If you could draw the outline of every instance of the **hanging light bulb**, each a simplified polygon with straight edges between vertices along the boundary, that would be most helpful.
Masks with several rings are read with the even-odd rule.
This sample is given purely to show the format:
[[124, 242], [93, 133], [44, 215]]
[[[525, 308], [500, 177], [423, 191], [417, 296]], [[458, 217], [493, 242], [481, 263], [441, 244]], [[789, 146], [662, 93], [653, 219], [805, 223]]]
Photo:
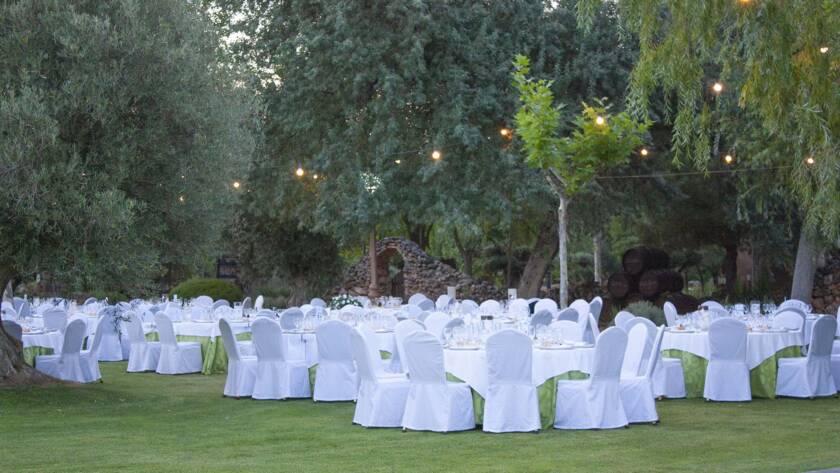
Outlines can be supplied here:
[[724, 87], [722, 83], [718, 82], [715, 82], [712, 87], [712, 88], [715, 93], [715, 94], [719, 94], [723, 91]]
[[242, 186], [241, 185], [240, 181], [236, 180], [232, 183], [233, 188], [238, 189]]
[[431, 155], [431, 158], [436, 161], [441, 159], [442, 158], [442, 154], [440, 151], [436, 150], [434, 150]]
[[317, 180], [318, 178], [318, 174], [313, 174], [313, 180]]
[[303, 168], [300, 166], [299, 165], [297, 169], [295, 172], [296, 176], [301, 177], [303, 177], [305, 173]]
[[512, 137], [512, 131], [509, 129], [504, 127], [500, 129], [500, 135], [504, 138], [508, 139]]
[[184, 203], [185, 201], [185, 197], [182, 195], [178, 197], [179, 202]]
[[823, 46], [819, 48], [819, 50], [821, 54], [825, 54], [829, 52], [829, 47], [827, 46]]
[[815, 164], [815, 158], [812, 156], [808, 156], [805, 161], [805, 163], [809, 166], [811, 166]]
[[648, 156], [649, 152], [646, 148], [642, 148], [640, 151], [640, 155], [644, 157]]
[[728, 165], [733, 163], [734, 161], [734, 157], [730, 154], [726, 154], [723, 159], [724, 159], [724, 162]]
[[596, 125], [601, 126], [603, 126], [605, 123], [605, 118], [599, 115], [598, 115], [595, 120]]
[[398, 165], [401, 164], [401, 160], [400, 159], [396, 159], [395, 161], [394, 159], [394, 163]]

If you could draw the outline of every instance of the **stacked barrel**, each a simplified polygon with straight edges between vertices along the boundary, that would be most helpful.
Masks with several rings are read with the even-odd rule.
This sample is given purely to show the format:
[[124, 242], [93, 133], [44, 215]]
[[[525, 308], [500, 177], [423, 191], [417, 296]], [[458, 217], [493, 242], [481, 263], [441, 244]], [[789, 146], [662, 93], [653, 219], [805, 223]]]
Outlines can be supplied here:
[[665, 301], [670, 301], [675, 304], [680, 313], [696, 309], [697, 303], [696, 299], [681, 293], [684, 286], [684, 282], [681, 274], [670, 269], [670, 258], [666, 252], [659, 249], [641, 246], [629, 249], [623, 254], [622, 261], [623, 271], [615, 273], [608, 278], [607, 289], [613, 301], [619, 305], [624, 305], [644, 299], [651, 301], [661, 307]]

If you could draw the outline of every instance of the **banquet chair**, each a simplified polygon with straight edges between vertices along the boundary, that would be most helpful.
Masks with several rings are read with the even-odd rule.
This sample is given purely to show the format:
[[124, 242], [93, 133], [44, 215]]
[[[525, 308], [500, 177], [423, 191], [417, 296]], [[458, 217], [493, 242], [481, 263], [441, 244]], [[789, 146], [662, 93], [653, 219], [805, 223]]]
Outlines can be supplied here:
[[[168, 318], [169, 317], [171, 321], [182, 321], [184, 318], [184, 310], [177, 304], [169, 303], [163, 311], [158, 311], [153, 314], [162, 313], [166, 314]], [[206, 309], [203, 309], [202, 313], [206, 315]], [[151, 321], [154, 322], [154, 314]]]
[[227, 300], [221, 299], [214, 301], [210, 308], [211, 312], [212, 312], [221, 307], [230, 307], [230, 303]]
[[667, 300], [663, 305], [663, 311], [665, 316], [667, 327], [673, 327], [677, 325], [677, 319], [678, 313], [676, 308], [674, 304]]
[[583, 332], [583, 341], [590, 343], [594, 343], [600, 335], [600, 330], [594, 316], [590, 313], [588, 316], [588, 323]]
[[578, 321], [579, 317], [577, 310], [570, 307], [562, 310], [557, 313], [556, 321], [571, 321], [579, 325]]
[[22, 330], [22, 326], [15, 322], [10, 320], [2, 320], [2, 326], [7, 335], [18, 342], [22, 342], [22, 336], [23, 332]]
[[160, 342], [148, 342], [145, 337], [141, 318], [134, 313], [129, 313], [128, 333], [130, 344], [130, 348], [126, 372], [139, 372], [152, 371], [156, 370], [160, 357]]
[[750, 374], [746, 359], [747, 353], [747, 326], [742, 322], [733, 318], [722, 318], [711, 322], [708, 334], [710, 350], [710, 356], [705, 378], [704, 399], [718, 401], [751, 401]]
[[254, 309], [258, 311], [263, 309], [264, 302], [264, 298], [262, 295], [258, 295], [255, 300], [254, 307]]
[[412, 304], [415, 305], [419, 303], [421, 301], [429, 299], [423, 294], [421, 293], [416, 293], [411, 296], [410, 296], [408, 300], [408, 304]]
[[589, 304], [590, 308], [590, 312], [595, 322], [595, 326], [597, 327], [599, 322], [602, 310], [603, 304], [603, 300], [600, 296], [596, 296]]
[[300, 309], [296, 308], [289, 308], [282, 312], [280, 316], [280, 325], [283, 330], [293, 330], [298, 329], [304, 315]]
[[[645, 422], [658, 423], [659, 418], [656, 409], [652, 378], [658, 364], [660, 357], [655, 355], [660, 352], [664, 333], [664, 327], [659, 327], [655, 333], [650, 356], [647, 358], [643, 373], [637, 376], [620, 376], [620, 390], [622, 403], [629, 423], [641, 423]], [[645, 325], [636, 325], [631, 331], [636, 329]]]
[[621, 377], [634, 377], [639, 376], [645, 357], [645, 349], [648, 339], [648, 332], [646, 327], [641, 323], [631, 324], [626, 324], [626, 331], [628, 338], [621, 368]]
[[632, 313], [625, 311], [621, 311], [614, 317], [614, 326], [624, 329], [627, 323], [634, 319], [636, 317]]
[[124, 359], [121, 341], [121, 321], [117, 321], [116, 311], [120, 309], [106, 307], [99, 310], [99, 316], [94, 337], [94, 341], [98, 341], [98, 346], [97, 355], [99, 361], [121, 361]]
[[225, 319], [231, 319], [236, 317], [232, 308], [228, 306], [221, 306], [216, 308], [213, 312], [214, 319], [217, 320], [224, 318]]
[[354, 414], [353, 423], [368, 427], [397, 427], [401, 426], [406, 401], [409, 389], [409, 382], [404, 375], [385, 374], [380, 367], [378, 351], [370, 345], [370, 339], [360, 330], [352, 330], [350, 336], [351, 351], [358, 371], [360, 382]]
[[704, 302], [700, 304], [700, 308], [707, 309], [705, 310], [710, 310], [715, 309], [725, 311], [725, 309], [723, 305], [718, 302], [711, 300]]
[[423, 321], [427, 331], [438, 337], [439, 340], [443, 341], [443, 330], [450, 320], [450, 318], [448, 314], [441, 312], [433, 312]]
[[252, 399], [271, 399], [304, 398], [310, 397], [309, 371], [305, 361], [289, 361], [285, 355], [286, 350], [281, 326], [276, 322], [267, 318], [261, 317], [252, 323], [252, 337], [257, 357], [257, 364]]
[[252, 297], [245, 297], [242, 303], [242, 307], [243, 311], [248, 310], [253, 308], [253, 302], [251, 298]]
[[431, 311], [435, 310], [435, 303], [432, 301], [428, 299], [423, 299], [425, 300], [420, 301], [416, 304], [421, 310], [426, 311]]
[[256, 317], [268, 317], [273, 319], [278, 317], [274, 311], [267, 309], [261, 309], [257, 312]]
[[424, 311], [420, 313], [419, 314], [415, 319], [425, 324], [426, 319], [427, 319], [430, 314], [430, 312]]
[[370, 355], [372, 362], [372, 367], [376, 375], [382, 377], [404, 377], [403, 373], [391, 373], [386, 370], [391, 361], [390, 359], [386, 360], [382, 359], [379, 349], [379, 345], [376, 333], [369, 326], [363, 325], [356, 329], [365, 339], [367, 347], [370, 351]]
[[353, 356], [350, 345], [350, 340], [353, 328], [345, 322], [334, 320], [330, 320], [318, 326], [315, 332], [318, 352], [318, 361], [313, 396], [314, 401], [354, 401], [358, 392], [358, 377], [353, 360]]
[[557, 303], [551, 299], [546, 298], [544, 299], [539, 299], [534, 307], [533, 314], [543, 310], [547, 310], [552, 314], [556, 314], [558, 310]]
[[809, 305], [801, 300], [795, 299], [789, 299], [784, 301], [779, 305], [778, 310], [780, 311], [783, 309], [794, 308], [804, 312], [809, 309]]
[[542, 310], [537, 312], [531, 317], [530, 322], [530, 326], [535, 330], [540, 326], [547, 326], [551, 324], [553, 320], [553, 314], [547, 310]]
[[197, 297], [193, 300], [193, 305], [198, 305], [210, 308], [213, 304], [213, 300], [210, 296], [202, 295]]
[[627, 341], [627, 334], [620, 328], [612, 327], [600, 334], [595, 346], [595, 356], [589, 379], [583, 380], [561, 380], [557, 382], [556, 409], [554, 427], [560, 429], [602, 429], [623, 427], [629, 424], [623, 406], [620, 393], [620, 373]]
[[43, 314], [43, 325], [46, 330], [63, 332], [67, 326], [68, 320], [68, 315], [63, 309], [51, 309]]
[[479, 305], [479, 313], [489, 315], [497, 315], [501, 313], [501, 306], [499, 302], [495, 300], [486, 300]]
[[65, 329], [61, 353], [59, 354], [36, 356], [35, 363], [36, 369], [48, 375], [58, 379], [83, 383], [89, 378], [87, 365], [82, 362], [80, 355], [81, 346], [87, 329], [85, 322], [79, 318], [70, 322]]
[[32, 312], [30, 303], [24, 300], [16, 310], [19, 318], [27, 318], [32, 316]]
[[222, 340], [228, 359], [226, 380], [223, 392], [223, 396], [234, 397], [250, 397], [253, 391], [256, 377], [257, 359], [255, 356], [243, 356], [239, 349], [239, 345], [234, 335], [229, 322], [225, 319], [220, 319], [218, 323]]
[[[304, 304], [298, 308], [302, 311], [305, 315], [307, 315], [312, 311], [313, 311], [315, 306], [314, 306], [310, 304]], [[357, 307], [355, 306], [344, 306], [346, 307], [342, 309], [343, 313], [345, 308], [346, 309], [350, 307]]]
[[403, 361], [405, 356], [403, 343], [406, 337], [412, 333], [425, 330], [425, 326], [419, 321], [411, 319], [408, 319], [398, 322], [394, 329], [394, 334], [396, 349], [396, 356], [392, 357], [392, 362], [390, 371], [395, 372], [403, 372], [407, 373], [406, 366]]
[[564, 341], [571, 341], [578, 342], [582, 341], [582, 332], [578, 323], [568, 320], [560, 320], [551, 323], [549, 327], [552, 329], [559, 329]]
[[80, 351], [80, 358], [83, 365], [86, 369], [86, 382], [91, 382], [102, 379], [99, 367], [99, 361], [102, 359], [103, 345], [112, 335], [116, 343], [111, 345], [116, 347], [119, 352], [120, 359], [115, 361], [122, 361], [122, 349], [120, 345], [118, 336], [114, 330], [113, 317], [108, 314], [104, 314], [98, 318], [96, 329], [90, 348]]
[[459, 312], [463, 314], [472, 314], [478, 309], [478, 305], [475, 301], [467, 299], [463, 301], [459, 304]]
[[202, 358], [201, 345], [196, 342], [178, 342], [175, 335], [172, 322], [165, 314], [157, 313], [155, 316], [155, 323], [160, 339], [160, 357], [156, 372], [160, 374], [180, 374], [200, 372], [202, 369]]
[[465, 325], [464, 319], [460, 318], [451, 318], [443, 328], [442, 335], [443, 339], [446, 339], [456, 327], [461, 327]]
[[578, 299], [574, 301], [568, 306], [577, 311], [579, 316], [578, 320], [583, 327], [583, 321], [587, 319], [590, 312], [590, 305], [584, 299]]
[[198, 305], [194, 305], [189, 309], [190, 313], [189, 318], [192, 321], [209, 321], [211, 318], [212, 308], [210, 307]]
[[12, 302], [15, 310], [18, 311], [23, 303], [27, 301], [23, 298], [18, 297], [14, 297]]
[[488, 385], [485, 400], [483, 422], [483, 430], [487, 432], [526, 432], [537, 431], [541, 428], [537, 391], [532, 379], [532, 363], [533, 349], [530, 337], [516, 330], [506, 329], [491, 335], [486, 341], [487, 375]]
[[837, 386], [832, 375], [832, 366], [831, 351], [835, 332], [837, 328], [837, 320], [832, 316], [821, 316], [814, 323], [811, 333], [810, 348], [806, 357], [792, 358], [782, 358], [778, 360], [778, 371], [776, 389], [776, 395], [781, 396], [808, 398], [826, 396], [834, 396], [837, 392]]
[[472, 394], [470, 387], [464, 383], [453, 383], [446, 380], [443, 351], [441, 343], [433, 334], [423, 331], [417, 331], [407, 336], [404, 341], [405, 362], [409, 376], [410, 386], [402, 422], [403, 429], [444, 432], [470, 430], [475, 428]]
[[776, 313], [773, 318], [772, 327], [775, 329], [794, 330], [799, 332], [803, 332], [803, 328], [805, 323], [805, 319], [799, 311], [785, 309]]
[[508, 310], [509, 314], [514, 317], [526, 317], [530, 315], [530, 309], [527, 300], [523, 299], [514, 299], [510, 304]]
[[438, 310], [443, 310], [449, 307], [452, 302], [453, 302], [451, 298], [446, 294], [441, 294], [437, 299], [435, 303], [435, 308]]

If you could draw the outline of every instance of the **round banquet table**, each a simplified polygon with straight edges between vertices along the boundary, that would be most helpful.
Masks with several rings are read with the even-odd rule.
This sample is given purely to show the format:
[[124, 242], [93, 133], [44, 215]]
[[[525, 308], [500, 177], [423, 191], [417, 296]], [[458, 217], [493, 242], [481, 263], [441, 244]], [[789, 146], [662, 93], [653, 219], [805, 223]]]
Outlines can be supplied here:
[[[803, 336], [801, 332], [757, 332], [749, 331], [747, 342], [747, 363], [750, 370], [750, 382], [753, 397], [775, 398], [777, 360], [780, 358], [801, 356], [801, 347], [803, 343]], [[691, 332], [683, 332], [669, 329], [664, 335], [662, 345], [663, 356], [681, 359], [684, 371], [687, 397], [703, 397], [706, 369], [710, 356], [709, 336], [707, 331]]]
[[[173, 322], [173, 327], [177, 340], [181, 342], [197, 342], [201, 345], [203, 364], [201, 373], [206, 375], [226, 373], [227, 365], [227, 355], [221, 337], [218, 322], [210, 321], [187, 321], [183, 322]], [[249, 321], [231, 321], [230, 325], [233, 333], [238, 341], [251, 341], [251, 330]], [[143, 324], [147, 339], [151, 341], [159, 341], [159, 336], [150, 324]], [[250, 350], [242, 350], [248, 352], [242, 354], [250, 354]]]
[[[560, 379], [586, 379], [594, 361], [594, 347], [557, 350], [534, 348], [532, 360], [532, 381], [537, 387], [541, 423], [545, 429], [554, 424], [556, 404], [556, 382]], [[486, 352], [484, 349], [472, 350], [444, 349], [445, 369], [450, 380], [463, 382], [469, 385], [473, 391], [474, 410], [477, 423], [482, 424], [484, 400], [488, 384]]]
[[[305, 361], [308, 367], [314, 367], [318, 362], [317, 342], [314, 330], [304, 330], [300, 331], [292, 330], [288, 330], [283, 332], [284, 337], [290, 360]], [[396, 349], [393, 329], [386, 331], [376, 331], [377, 346], [383, 359], [389, 359]]]
[[63, 333], [56, 331], [51, 332], [33, 333], [23, 333], [22, 340], [24, 361], [31, 366], [34, 366], [36, 357], [40, 355], [48, 355], [60, 353], [63, 342]]

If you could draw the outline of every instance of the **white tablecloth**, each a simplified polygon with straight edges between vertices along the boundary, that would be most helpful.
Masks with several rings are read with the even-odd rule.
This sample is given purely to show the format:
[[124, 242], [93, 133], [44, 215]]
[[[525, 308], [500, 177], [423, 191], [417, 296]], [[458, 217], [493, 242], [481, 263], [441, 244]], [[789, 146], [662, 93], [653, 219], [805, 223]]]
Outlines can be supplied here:
[[[535, 348], [533, 352], [532, 365], [532, 380], [536, 386], [543, 384], [546, 380], [570, 371], [590, 372], [594, 359], [595, 348], [580, 348], [565, 350], [544, 350]], [[487, 370], [486, 351], [482, 349], [478, 350], [455, 350], [445, 349], [444, 354], [446, 371], [462, 380], [483, 397], [485, 397], [487, 386]]]
[[[314, 332], [302, 333], [298, 333], [282, 332], [287, 345], [288, 355], [291, 360], [304, 360], [310, 367], [318, 363], [318, 355], [316, 338]], [[378, 350], [387, 352], [392, 354], [396, 351], [395, 345], [394, 332], [388, 332], [378, 333], [377, 331], [376, 336]]]
[[[784, 332], [780, 333], [770, 332], [749, 332], [747, 344], [747, 361], [749, 369], [753, 369], [782, 349], [791, 346], [801, 346], [803, 338], [801, 333]], [[709, 336], [707, 332], [684, 333], [668, 331], [663, 335], [662, 350], [674, 349], [688, 352], [708, 360], [710, 356]]]
[[63, 342], [63, 335], [58, 331], [45, 333], [35, 334], [24, 333], [23, 336], [22, 344], [24, 348], [31, 347], [41, 347], [52, 348], [56, 354], [60, 353]]

